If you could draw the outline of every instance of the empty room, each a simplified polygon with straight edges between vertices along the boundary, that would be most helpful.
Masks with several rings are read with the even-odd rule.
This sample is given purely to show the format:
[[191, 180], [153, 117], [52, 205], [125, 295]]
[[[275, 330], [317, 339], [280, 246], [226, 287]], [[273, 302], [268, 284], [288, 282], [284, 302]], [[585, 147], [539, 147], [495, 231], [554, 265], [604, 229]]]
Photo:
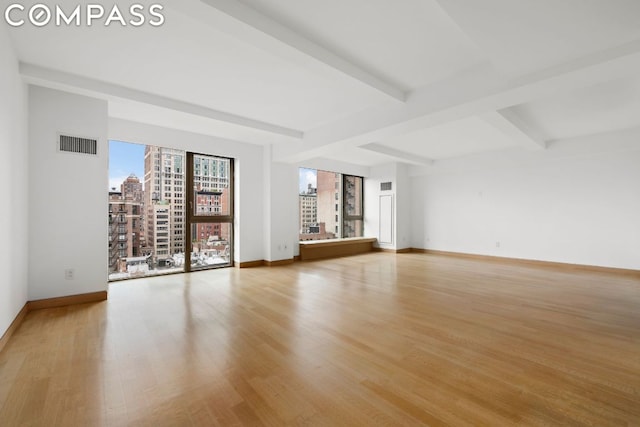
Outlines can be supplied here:
[[215, 0], [85, 2], [62, 0], [55, 2], [0, 2], [0, 178], [5, 187], [0, 223], [0, 426], [479, 426], [640, 426], [640, 2], [629, 0], [397, 0], [393, 1]]

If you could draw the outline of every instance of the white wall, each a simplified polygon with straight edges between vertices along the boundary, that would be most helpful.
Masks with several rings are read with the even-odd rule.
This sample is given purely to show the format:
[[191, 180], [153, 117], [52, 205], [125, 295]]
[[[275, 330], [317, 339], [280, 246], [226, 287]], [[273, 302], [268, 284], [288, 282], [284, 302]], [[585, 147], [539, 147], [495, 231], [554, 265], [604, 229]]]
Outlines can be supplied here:
[[263, 147], [219, 138], [118, 119], [109, 119], [109, 138], [122, 141], [187, 150], [204, 154], [217, 155], [234, 158], [235, 172], [235, 229], [234, 262], [246, 262], [264, 259], [264, 232], [263, 217], [264, 213], [263, 196], [264, 191], [263, 156]]
[[264, 219], [265, 241], [264, 259], [270, 261], [285, 260], [292, 259], [298, 252], [299, 209], [298, 204], [298, 168], [291, 164], [272, 161], [272, 146], [264, 146], [265, 171], [264, 186], [264, 202], [265, 214]]
[[0, 109], [0, 181], [3, 185], [4, 191], [2, 209], [0, 215], [0, 236], [2, 240], [0, 247], [0, 259], [2, 263], [0, 270], [0, 337], [4, 334], [11, 323], [27, 301], [28, 296], [27, 273], [28, 275], [27, 258], [28, 243], [27, 238], [28, 190], [27, 135], [26, 122], [27, 112], [26, 87], [18, 74], [18, 62], [10, 44], [8, 34], [5, 26], [0, 25]]
[[412, 179], [413, 205], [412, 209], [413, 247], [456, 252], [632, 269], [640, 269], [640, 142], [640, 132], [634, 131], [611, 136], [587, 138], [552, 144], [547, 150], [534, 153], [519, 150], [513, 153], [491, 154], [441, 162]]
[[[107, 102], [100, 100], [30, 85], [29, 93], [29, 299], [33, 300], [107, 290], [107, 267], [108, 235], [106, 216], [108, 209], [108, 199], [104, 190], [108, 187]], [[93, 156], [58, 152], [56, 142], [58, 132], [98, 139], [98, 156]], [[75, 277], [71, 280], [65, 279], [64, 269], [74, 269]]]
[[411, 179], [409, 173], [409, 166], [402, 163], [397, 163], [396, 166], [395, 187], [396, 185], [395, 224], [395, 237], [396, 235], [395, 249], [405, 249], [411, 247], [411, 235], [412, 231], [411, 216]]

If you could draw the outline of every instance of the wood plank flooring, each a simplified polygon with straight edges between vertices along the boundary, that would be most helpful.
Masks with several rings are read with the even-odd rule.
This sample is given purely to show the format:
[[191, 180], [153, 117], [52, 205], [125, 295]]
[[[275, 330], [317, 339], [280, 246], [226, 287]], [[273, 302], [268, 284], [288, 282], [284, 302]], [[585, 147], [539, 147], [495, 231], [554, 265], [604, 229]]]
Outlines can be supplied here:
[[113, 283], [106, 302], [31, 312], [0, 355], [0, 425], [5, 426], [328, 426], [501, 425], [640, 426], [640, 279], [603, 273], [584, 273], [451, 258], [438, 255], [373, 253], [359, 256], [269, 268], [227, 269]]

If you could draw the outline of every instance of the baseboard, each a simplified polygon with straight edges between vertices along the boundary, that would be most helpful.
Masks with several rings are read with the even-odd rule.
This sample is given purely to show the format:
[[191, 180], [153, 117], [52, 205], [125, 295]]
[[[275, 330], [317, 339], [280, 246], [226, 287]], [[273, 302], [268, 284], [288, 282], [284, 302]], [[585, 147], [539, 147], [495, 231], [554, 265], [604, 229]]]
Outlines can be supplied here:
[[293, 264], [295, 261], [299, 260], [299, 257], [295, 258], [274, 261], [260, 260], [244, 262], [236, 263], [239, 268], [252, 268], [264, 266], [273, 267]]
[[293, 259], [288, 259], [272, 261], [264, 261], [264, 265], [270, 267], [280, 266], [293, 264], [295, 259], [291, 258]]
[[399, 254], [404, 253], [408, 253], [412, 252], [412, 248], [408, 248], [396, 249], [386, 248], [374, 247], [372, 251], [377, 252], [394, 253]]
[[53, 308], [86, 303], [97, 302], [107, 300], [108, 295], [106, 290], [97, 292], [75, 295], [60, 297], [30, 301], [27, 304], [29, 312], [30, 311], [49, 308]]
[[610, 273], [638, 278], [640, 278], [640, 270], [624, 269], [619, 268], [598, 266], [579, 264], [573, 264], [557, 262], [525, 259], [485, 255], [452, 252], [428, 249], [415, 248], [411, 248], [411, 252], [416, 253], [421, 253], [446, 256], [467, 259], [487, 261], [494, 261], [524, 266], [546, 267], [568, 271], [576, 271], [593, 272]]
[[14, 333], [19, 327], [22, 323], [25, 317], [29, 310], [27, 302], [19, 312], [9, 327], [0, 339], [0, 353], [8, 342], [11, 337]]
[[264, 262], [263, 260], [257, 260], [255, 261], [239, 262], [235, 264], [240, 268], [250, 268], [263, 266]]

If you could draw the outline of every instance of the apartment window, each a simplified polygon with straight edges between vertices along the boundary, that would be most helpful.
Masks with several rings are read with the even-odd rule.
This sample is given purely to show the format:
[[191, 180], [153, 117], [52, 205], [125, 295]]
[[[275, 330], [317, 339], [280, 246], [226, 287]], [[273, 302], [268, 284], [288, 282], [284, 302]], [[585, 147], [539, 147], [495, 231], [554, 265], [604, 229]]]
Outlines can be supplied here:
[[[186, 153], [176, 149], [114, 141], [109, 141], [109, 180], [121, 177], [120, 170], [129, 168], [134, 174], [125, 180], [122, 195], [109, 194], [109, 202], [114, 211], [125, 202], [123, 209], [128, 212], [123, 222], [109, 223], [109, 280], [116, 280], [181, 271], [183, 271], [186, 257], [183, 248], [182, 235], [175, 233], [173, 222], [181, 221], [185, 214], [183, 202], [178, 207], [170, 197], [176, 193], [183, 194], [184, 180], [177, 182], [172, 180], [179, 167], [184, 167]], [[137, 270], [117, 259], [119, 242], [123, 244], [127, 257], [146, 257], [142, 262], [148, 266], [148, 270]]]
[[[189, 270], [198, 270], [232, 265], [233, 243], [233, 159], [201, 154], [189, 153], [187, 160], [187, 188], [194, 189], [185, 195], [189, 206], [193, 206], [190, 211], [185, 231], [187, 243], [191, 245], [192, 261]], [[213, 181], [210, 177], [218, 164], [220, 174], [225, 178], [224, 185], [209, 183]]]
[[300, 240], [318, 240], [347, 237], [363, 237], [363, 177], [345, 175], [333, 172], [304, 168], [299, 169], [299, 202]]

